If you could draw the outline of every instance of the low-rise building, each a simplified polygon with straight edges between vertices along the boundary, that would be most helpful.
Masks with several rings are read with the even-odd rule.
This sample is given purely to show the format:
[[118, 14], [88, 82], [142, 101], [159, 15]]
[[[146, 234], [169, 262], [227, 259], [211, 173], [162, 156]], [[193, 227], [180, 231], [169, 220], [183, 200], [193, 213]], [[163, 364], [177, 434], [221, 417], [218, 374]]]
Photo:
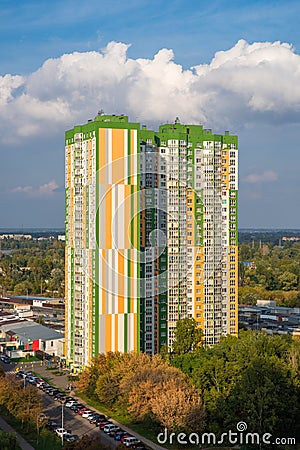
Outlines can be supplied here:
[[64, 338], [64, 334], [58, 332], [45, 326], [36, 323], [32, 321], [17, 318], [16, 316], [8, 315], [4, 313], [5, 315], [0, 318], [0, 343], [1, 351], [15, 357], [18, 356], [24, 356], [24, 354], [29, 354], [33, 355], [37, 351], [43, 352], [52, 356], [63, 356]]

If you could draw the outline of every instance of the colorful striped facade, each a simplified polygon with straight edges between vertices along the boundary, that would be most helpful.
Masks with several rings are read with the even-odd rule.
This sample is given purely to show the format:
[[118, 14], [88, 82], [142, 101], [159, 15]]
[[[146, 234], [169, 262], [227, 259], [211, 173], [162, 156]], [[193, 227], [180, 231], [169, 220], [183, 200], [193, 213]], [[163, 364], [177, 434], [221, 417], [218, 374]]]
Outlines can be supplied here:
[[66, 328], [66, 348], [68, 360], [78, 365], [86, 366], [94, 355], [111, 351], [137, 351], [139, 347], [139, 263], [139, 237], [136, 231], [139, 227], [139, 161], [138, 128], [133, 124], [128, 124], [126, 118], [118, 118], [98, 116], [95, 121], [83, 126], [79, 126], [66, 133]]
[[224, 136], [215, 134], [197, 125], [165, 124], [156, 132], [129, 121], [127, 117], [98, 115], [95, 119], [66, 133], [66, 354], [69, 361], [80, 366], [88, 365], [94, 355], [111, 351], [143, 351], [154, 355], [165, 344], [171, 347], [177, 320], [192, 316], [204, 333], [204, 344], [214, 345], [222, 335], [237, 334], [238, 328], [237, 299], [238, 265], [237, 256], [237, 137], [226, 132]]

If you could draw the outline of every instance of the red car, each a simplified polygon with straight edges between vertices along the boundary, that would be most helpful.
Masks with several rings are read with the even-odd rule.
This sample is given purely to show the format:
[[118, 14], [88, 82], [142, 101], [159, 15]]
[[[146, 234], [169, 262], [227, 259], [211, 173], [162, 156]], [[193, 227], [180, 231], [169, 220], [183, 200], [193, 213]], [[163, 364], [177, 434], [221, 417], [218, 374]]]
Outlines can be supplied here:
[[101, 424], [99, 426], [100, 429], [103, 430], [105, 426], [105, 425], [110, 424], [112, 423], [108, 421], [103, 421], [105, 422], [101, 422]]
[[83, 408], [80, 409], [80, 411], [79, 409], [77, 413], [80, 415], [81, 415], [88, 409], [85, 407]]
[[130, 437], [132, 437], [132, 435], [128, 433], [125, 433], [121, 438], [121, 443], [124, 443], [124, 439]]

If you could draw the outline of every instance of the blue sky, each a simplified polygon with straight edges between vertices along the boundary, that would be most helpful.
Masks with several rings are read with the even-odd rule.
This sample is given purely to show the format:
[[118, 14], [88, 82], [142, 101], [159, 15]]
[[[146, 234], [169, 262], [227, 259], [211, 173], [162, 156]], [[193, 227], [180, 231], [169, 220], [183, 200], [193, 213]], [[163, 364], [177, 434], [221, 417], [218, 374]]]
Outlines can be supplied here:
[[[60, 0], [10, 1], [0, 0], [0, 158], [0, 227], [64, 227], [64, 130], [93, 117], [102, 106], [107, 113], [124, 113], [151, 126], [180, 117], [182, 122], [201, 123], [221, 134], [226, 130], [239, 135], [240, 155], [240, 227], [300, 228], [299, 188], [300, 142], [299, 114], [300, 104], [300, 33], [298, 29], [299, 1], [181, 1], [140, 1], [136, 0], [101, 2], [94, 0], [87, 2]], [[142, 106], [141, 95], [145, 98]]]

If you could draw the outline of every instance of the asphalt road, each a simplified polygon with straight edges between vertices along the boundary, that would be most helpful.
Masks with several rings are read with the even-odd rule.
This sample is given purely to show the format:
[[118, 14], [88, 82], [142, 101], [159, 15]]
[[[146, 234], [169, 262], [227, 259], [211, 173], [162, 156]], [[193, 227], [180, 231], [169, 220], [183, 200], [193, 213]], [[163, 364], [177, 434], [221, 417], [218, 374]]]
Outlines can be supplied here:
[[[113, 449], [117, 449], [118, 442], [108, 436], [96, 426], [92, 424], [90, 424], [88, 420], [75, 413], [67, 407], [62, 406], [60, 402], [56, 401], [50, 396], [37, 388], [36, 389], [41, 397], [43, 408], [43, 412], [51, 418], [51, 419], [56, 421], [59, 427], [62, 425], [62, 408], [63, 410], [63, 428], [70, 430], [72, 434], [77, 434], [79, 438], [86, 434], [100, 436], [103, 443]], [[8, 376], [15, 377], [15, 370], [20, 365], [13, 363], [9, 364], [5, 364], [0, 361], [0, 364]]]

